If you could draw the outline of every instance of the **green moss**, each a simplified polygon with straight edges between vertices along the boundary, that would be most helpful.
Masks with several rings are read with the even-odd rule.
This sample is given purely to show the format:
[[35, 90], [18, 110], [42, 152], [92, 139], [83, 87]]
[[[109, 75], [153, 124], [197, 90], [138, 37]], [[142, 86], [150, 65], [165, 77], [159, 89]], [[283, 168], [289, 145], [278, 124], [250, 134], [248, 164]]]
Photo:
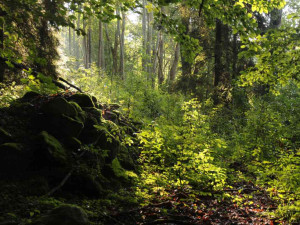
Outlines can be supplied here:
[[89, 95], [85, 94], [76, 94], [72, 96], [71, 95], [70, 100], [75, 102], [78, 103], [79, 106], [84, 107], [95, 107], [94, 103], [92, 99]]
[[120, 164], [118, 159], [116, 157], [114, 160], [113, 158], [112, 165], [112, 169], [115, 175], [115, 176], [120, 178], [121, 177], [127, 179], [128, 179], [128, 175], [126, 174], [126, 170], [124, 170]]
[[62, 134], [71, 137], [78, 137], [81, 131], [84, 126], [84, 124], [79, 120], [77, 120], [65, 115], [62, 115], [60, 119], [61, 126], [62, 132]]
[[39, 135], [39, 137], [42, 143], [42, 145], [45, 151], [46, 157], [51, 160], [53, 160], [60, 163], [66, 163], [67, 157], [67, 155], [64, 149], [58, 140], [54, 137], [49, 134], [45, 131], [42, 131]]
[[41, 108], [44, 113], [48, 115], [64, 115], [72, 117], [74, 117], [78, 115], [77, 108], [75, 105], [68, 102], [63, 98], [59, 97], [57, 98], [55, 98], [42, 106], [42, 108]]
[[88, 220], [87, 216], [83, 209], [82, 210], [79, 206], [73, 205], [68, 205], [70, 204], [66, 205], [63, 205], [56, 208], [50, 212], [48, 214], [41, 217], [32, 223], [34, 225], [86, 225], [90, 224]]
[[69, 103], [74, 106], [77, 112], [82, 112], [83, 111], [81, 107], [75, 102], [74, 101], [70, 101]]
[[1, 150], [13, 151], [17, 151], [18, 152], [22, 151], [22, 145], [19, 143], [6, 143], [1, 145]]

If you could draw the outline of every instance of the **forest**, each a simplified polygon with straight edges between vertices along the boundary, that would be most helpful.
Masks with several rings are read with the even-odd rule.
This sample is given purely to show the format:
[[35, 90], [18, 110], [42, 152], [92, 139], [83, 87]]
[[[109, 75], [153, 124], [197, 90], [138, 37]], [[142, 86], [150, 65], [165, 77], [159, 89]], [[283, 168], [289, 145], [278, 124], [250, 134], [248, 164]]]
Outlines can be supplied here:
[[300, 2], [296, 0], [0, 0], [0, 225], [129, 225], [268, 224], [300, 224]]

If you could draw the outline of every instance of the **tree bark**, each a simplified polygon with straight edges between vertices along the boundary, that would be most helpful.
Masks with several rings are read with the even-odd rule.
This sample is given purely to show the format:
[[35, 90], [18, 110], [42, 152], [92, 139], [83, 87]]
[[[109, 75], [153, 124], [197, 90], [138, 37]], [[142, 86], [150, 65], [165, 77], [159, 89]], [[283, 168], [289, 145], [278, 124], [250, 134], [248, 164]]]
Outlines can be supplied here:
[[124, 50], [125, 32], [125, 25], [126, 17], [125, 12], [122, 12], [122, 30], [120, 40], [120, 66], [119, 71], [121, 79], [124, 79], [125, 78], [124, 65], [124, 54], [125, 54]]
[[[87, 39], [87, 35], [84, 35], [83, 40], [83, 51], [84, 49], [83, 54], [84, 52], [83, 56], [84, 66], [87, 70], [88, 66], [88, 52]], [[86, 29], [86, 22], [83, 18], [83, 30], [85, 33]]]
[[147, 67], [146, 52], [147, 38], [147, 34], [146, 30], [147, 28], [146, 19], [146, 15], [147, 11], [145, 7], [147, 2], [147, 0], [143, 0], [143, 4], [142, 21], [142, 69], [145, 73], [147, 71]]
[[[3, 18], [0, 18], [0, 51], [3, 51], [4, 49], [4, 23], [2, 19]], [[0, 58], [0, 82], [3, 82], [4, 81], [5, 65], [5, 60], [4, 60]], [[4, 13], [2, 9], [0, 7], [0, 17], [4, 17]]]
[[152, 62], [151, 53], [152, 42], [153, 36], [152, 38], [153, 28], [152, 24], [153, 18], [153, 12], [149, 12], [148, 14], [147, 12], [147, 21], [148, 25], [147, 34], [147, 44], [146, 48], [147, 70], [147, 79], [149, 80], [151, 79], [152, 65], [151, 66]]
[[[118, 72], [118, 49], [120, 33], [120, 21], [118, 18], [117, 22], [117, 26], [115, 32], [115, 38], [113, 50], [113, 66], [112, 70], [114, 75], [116, 75]], [[116, 12], [117, 13], [115, 14], [120, 15], [119, 9], [117, 7]]]
[[160, 86], [162, 84], [164, 80], [163, 62], [164, 56], [163, 58], [164, 54], [164, 44], [163, 35], [162, 31], [160, 31], [159, 42], [158, 60], [158, 82]]
[[[184, 48], [182, 45], [180, 48], [181, 61], [182, 67], [182, 76], [185, 77], [189, 76], [191, 74], [192, 68], [192, 64], [186, 59], [185, 54]], [[188, 15], [187, 8], [186, 10], [185, 6], [182, 6], [181, 11], [181, 21], [184, 27], [185, 27], [185, 31], [184, 34], [188, 35], [189, 33], [190, 17], [186, 15]]]
[[218, 19], [216, 20], [215, 37], [215, 45], [214, 56], [215, 60], [214, 65], [214, 74], [215, 72], [214, 81], [214, 86], [216, 87], [218, 86], [223, 72], [222, 61], [222, 22]]
[[237, 67], [238, 55], [237, 38], [237, 34], [234, 34], [233, 37], [233, 46], [232, 44], [233, 52], [232, 67], [232, 77], [234, 80], [237, 76]]
[[105, 65], [104, 50], [103, 33], [103, 24], [100, 18], [99, 21], [99, 38], [98, 55], [98, 67], [103, 70], [104, 68], [105, 70]]
[[[79, 50], [79, 36], [77, 36], [77, 41], [76, 45], [77, 45], [75, 49], [75, 53], [77, 64], [77, 69], [79, 66], [79, 60], [80, 56], [78, 55], [80, 55]], [[80, 29], [80, 13], [78, 13], [77, 22], [77, 29]], [[81, 7], [79, 7], [79, 10], [81, 10]]]
[[88, 56], [87, 60], [88, 60], [87, 62], [88, 68], [91, 68], [92, 59], [91, 48], [91, 42], [92, 44], [91, 37], [92, 33], [91, 22], [91, 16], [89, 16], [88, 23], [88, 44], [87, 42], [88, 50]]
[[68, 49], [69, 55], [71, 55], [72, 43], [71, 26], [70, 28], [69, 26], [68, 32], [68, 36], [69, 40], [68, 45]]
[[175, 80], [177, 69], [178, 63], [179, 61], [180, 47], [179, 43], [177, 43], [175, 49], [175, 54], [173, 62], [170, 70], [169, 75], [170, 82], [173, 82]]
[[151, 74], [152, 86], [153, 89], [155, 86], [155, 78], [157, 65], [158, 59], [158, 52], [159, 46], [160, 36], [160, 32], [157, 33], [156, 43], [155, 48], [153, 45], [153, 62]]

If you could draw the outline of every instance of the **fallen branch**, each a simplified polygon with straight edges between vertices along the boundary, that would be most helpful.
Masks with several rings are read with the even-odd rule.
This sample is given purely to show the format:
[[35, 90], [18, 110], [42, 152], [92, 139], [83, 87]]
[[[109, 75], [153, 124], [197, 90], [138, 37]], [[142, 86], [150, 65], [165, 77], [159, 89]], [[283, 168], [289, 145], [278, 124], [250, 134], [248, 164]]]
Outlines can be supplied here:
[[[0, 56], [0, 60], [4, 61], [8, 61], [16, 68], [22, 70], [29, 70], [29, 67], [21, 63], [17, 63], [9, 60]], [[67, 84], [71, 87], [77, 90], [82, 93], [84, 92], [79, 88], [76, 86], [72, 84], [66, 80], [60, 77], [57, 79]], [[69, 88], [65, 86], [65, 85], [54, 79], [52, 79], [52, 82], [58, 87], [65, 90], [68, 90]], [[38, 73], [37, 71], [33, 69], [31, 73], [36, 79], [38, 75]]]
[[82, 93], [84, 92], [79, 88], [76, 86], [72, 84], [66, 80], [60, 77], [58, 79], [63, 82], [67, 84], [71, 87], [77, 90]]

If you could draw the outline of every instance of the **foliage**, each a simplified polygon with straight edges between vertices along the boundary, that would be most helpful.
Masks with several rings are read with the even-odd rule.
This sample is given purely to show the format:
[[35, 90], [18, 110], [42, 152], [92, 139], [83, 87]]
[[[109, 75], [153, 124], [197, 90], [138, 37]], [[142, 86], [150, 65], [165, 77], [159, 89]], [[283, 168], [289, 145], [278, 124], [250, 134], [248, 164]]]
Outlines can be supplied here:
[[278, 85], [283, 86], [288, 85], [290, 81], [295, 81], [299, 86], [299, 71], [300, 69], [297, 63], [300, 59], [300, 51], [298, 47], [299, 45], [299, 29], [291, 27], [284, 27], [282, 28], [269, 30], [266, 34], [257, 36], [252, 40], [247, 42], [240, 47], [248, 49], [240, 54], [240, 57], [253, 57], [256, 61], [255, 65], [242, 72], [241, 80], [244, 85], [252, 85], [256, 83], [261, 84], [266, 84], [271, 87], [271, 90], [275, 91]]
[[143, 164], [143, 170], [142, 179], [147, 188], [151, 187], [152, 191], [163, 190], [168, 186], [183, 187], [186, 185], [190, 185], [197, 189], [204, 190], [219, 190], [224, 186], [226, 177], [225, 170], [215, 165], [214, 160], [212, 156], [212, 152], [217, 151], [219, 146], [221, 148], [225, 143], [220, 143], [218, 139], [215, 139], [210, 131], [207, 119], [207, 115], [202, 114], [199, 103], [194, 99], [182, 105], [183, 115], [180, 125], [167, 124], [164, 118], [161, 118], [158, 123], [153, 123], [149, 128], [142, 131], [139, 135], [140, 140], [143, 145], [141, 153], [140, 159]]

